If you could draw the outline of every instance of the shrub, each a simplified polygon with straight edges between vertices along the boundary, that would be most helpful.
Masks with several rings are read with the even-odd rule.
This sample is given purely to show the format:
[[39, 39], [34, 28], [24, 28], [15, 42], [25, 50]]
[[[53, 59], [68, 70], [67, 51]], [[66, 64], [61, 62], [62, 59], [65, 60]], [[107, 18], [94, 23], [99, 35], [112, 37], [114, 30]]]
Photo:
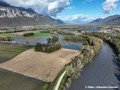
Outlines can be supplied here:
[[47, 90], [48, 86], [47, 82], [46, 85], [45, 83], [42, 87], [42, 90]]
[[29, 36], [33, 36], [35, 34], [33, 33], [26, 33], [23, 35], [24, 37]]

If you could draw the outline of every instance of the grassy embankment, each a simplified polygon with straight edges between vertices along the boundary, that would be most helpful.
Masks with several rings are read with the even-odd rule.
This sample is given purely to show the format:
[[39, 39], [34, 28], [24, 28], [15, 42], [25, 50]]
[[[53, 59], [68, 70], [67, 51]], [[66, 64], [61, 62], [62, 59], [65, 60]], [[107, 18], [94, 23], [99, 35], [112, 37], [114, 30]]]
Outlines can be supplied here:
[[14, 36], [14, 34], [6, 33], [1, 33], [0, 36], [8, 36], [9, 37]]

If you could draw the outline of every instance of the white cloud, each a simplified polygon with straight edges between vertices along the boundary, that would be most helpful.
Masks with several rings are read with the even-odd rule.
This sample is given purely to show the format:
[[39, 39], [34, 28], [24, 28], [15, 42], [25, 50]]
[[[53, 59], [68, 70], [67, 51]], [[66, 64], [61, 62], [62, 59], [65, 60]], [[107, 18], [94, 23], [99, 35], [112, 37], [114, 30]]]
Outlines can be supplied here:
[[92, 21], [98, 18], [99, 17], [94, 17], [86, 15], [80, 14], [81, 15], [76, 15], [68, 16], [64, 18], [63, 18], [59, 16], [57, 18], [61, 19], [63, 21], [68, 24], [84, 24]]
[[108, 14], [112, 12], [112, 10], [116, 8], [118, 4], [116, 3], [120, 0], [107, 0], [102, 4], [103, 6], [103, 10], [105, 14]]
[[55, 16], [59, 13], [63, 11], [61, 10], [65, 9], [63, 8], [69, 5], [70, 3], [70, 1], [68, 0], [2, 0], [13, 6], [22, 7], [27, 8], [31, 8], [37, 12], [41, 14], [47, 14], [45, 15]]

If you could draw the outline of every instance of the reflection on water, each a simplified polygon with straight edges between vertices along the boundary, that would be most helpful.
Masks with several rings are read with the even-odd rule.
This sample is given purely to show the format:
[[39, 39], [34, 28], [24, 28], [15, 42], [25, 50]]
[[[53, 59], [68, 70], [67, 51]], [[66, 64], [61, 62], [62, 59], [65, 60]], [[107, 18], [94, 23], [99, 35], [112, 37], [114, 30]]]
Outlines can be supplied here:
[[80, 45], [68, 44], [61, 44], [61, 47], [64, 48], [76, 50], [81, 50], [82, 48], [82, 44], [80, 47]]
[[63, 29], [63, 31], [69, 31], [69, 29]]

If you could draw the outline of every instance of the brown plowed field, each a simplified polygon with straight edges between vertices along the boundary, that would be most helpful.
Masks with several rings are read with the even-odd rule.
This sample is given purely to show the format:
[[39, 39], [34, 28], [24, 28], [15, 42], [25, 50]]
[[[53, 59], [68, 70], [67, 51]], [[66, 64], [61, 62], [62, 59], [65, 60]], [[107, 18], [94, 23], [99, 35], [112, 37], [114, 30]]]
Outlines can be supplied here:
[[40, 52], [36, 52], [32, 49], [30, 49], [20, 54], [14, 58], [9, 61], [8, 61], [4, 63], [0, 64], [0, 68], [1, 68], [14, 72], [30, 77], [38, 79], [44, 81], [48, 82], [52, 82], [63, 68], [64, 68], [65, 65], [71, 62], [71, 58], [73, 58], [78, 55], [79, 55], [80, 51], [74, 50], [65, 49], [61, 49], [52, 53], [49, 54]]

